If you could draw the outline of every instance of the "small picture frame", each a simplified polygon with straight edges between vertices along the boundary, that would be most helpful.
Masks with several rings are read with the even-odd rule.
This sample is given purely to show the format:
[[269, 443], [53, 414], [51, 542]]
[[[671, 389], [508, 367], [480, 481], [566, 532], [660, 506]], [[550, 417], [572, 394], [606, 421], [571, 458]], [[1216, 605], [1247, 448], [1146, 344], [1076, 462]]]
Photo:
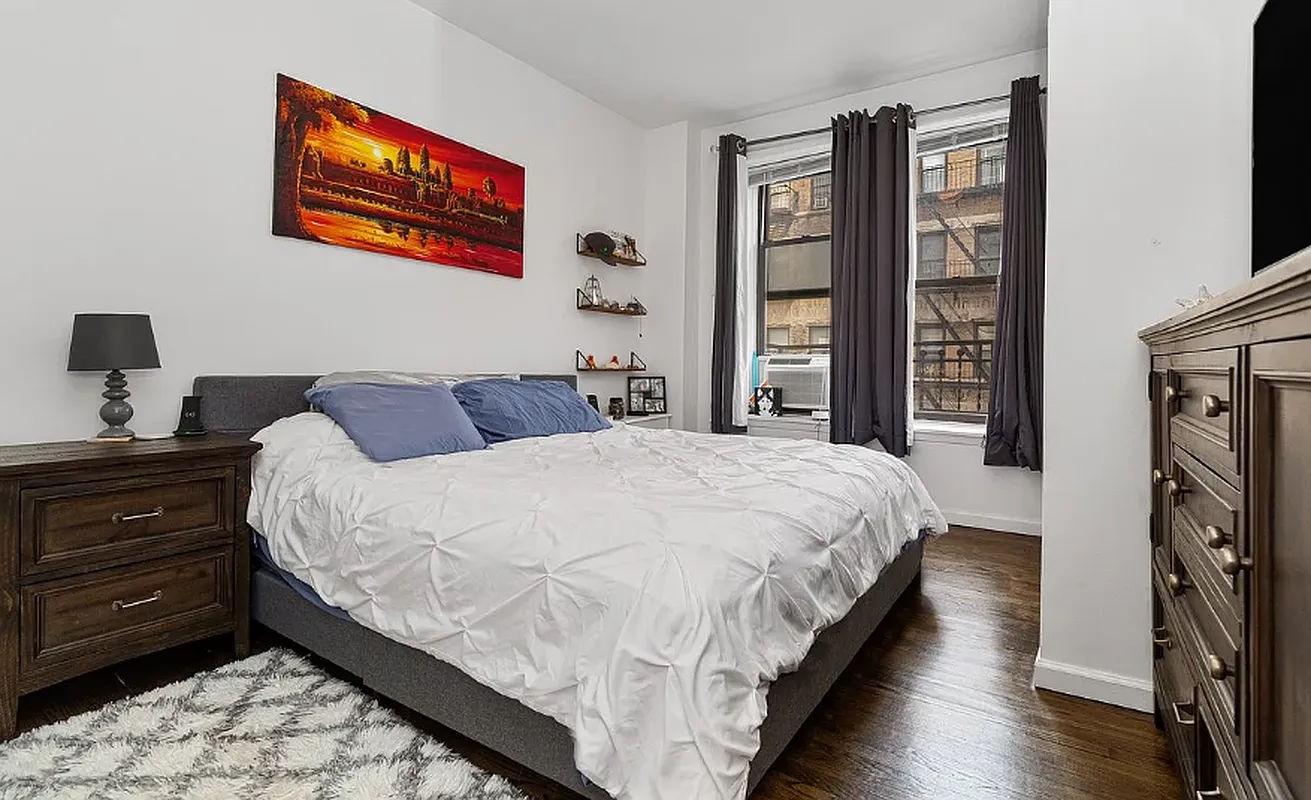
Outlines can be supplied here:
[[783, 406], [782, 387], [768, 386], [759, 386], [755, 389], [749, 405], [749, 415], [780, 417], [783, 413]]
[[628, 384], [629, 415], [634, 416], [644, 416], [667, 413], [667, 396], [666, 379], [662, 376], [655, 377], [629, 377]]

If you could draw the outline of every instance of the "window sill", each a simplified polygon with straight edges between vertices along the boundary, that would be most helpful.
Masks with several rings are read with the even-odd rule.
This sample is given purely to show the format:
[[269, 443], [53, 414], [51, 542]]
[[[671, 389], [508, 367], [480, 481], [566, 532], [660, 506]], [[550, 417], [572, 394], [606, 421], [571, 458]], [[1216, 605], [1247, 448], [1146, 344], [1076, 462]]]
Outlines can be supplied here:
[[986, 434], [986, 425], [982, 423], [967, 423], [931, 420], [914, 420], [914, 435], [916, 443], [924, 442], [953, 444], [980, 447]]

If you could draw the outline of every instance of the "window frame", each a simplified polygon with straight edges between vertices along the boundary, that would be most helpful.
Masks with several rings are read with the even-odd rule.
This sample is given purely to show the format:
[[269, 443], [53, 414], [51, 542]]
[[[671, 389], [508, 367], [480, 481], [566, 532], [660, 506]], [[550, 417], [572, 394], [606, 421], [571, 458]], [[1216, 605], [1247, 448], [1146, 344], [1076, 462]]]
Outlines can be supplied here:
[[[917, 285], [923, 280], [929, 281], [940, 280], [948, 280], [948, 235], [945, 229], [934, 231], [916, 231], [916, 272], [915, 281]], [[921, 279], [919, 275], [921, 265], [926, 261], [923, 255], [923, 245], [925, 238], [932, 236], [941, 237], [942, 245], [942, 256], [940, 260], [942, 265], [942, 277]], [[933, 262], [940, 259], [932, 259]]]
[[[768, 353], [767, 324], [767, 304], [769, 299], [789, 299], [830, 298], [830, 329], [832, 286], [825, 291], [813, 290], [782, 290], [771, 293], [768, 289], [767, 251], [775, 247], [796, 245], [820, 242], [831, 242], [831, 234], [801, 236], [770, 241], [768, 228], [770, 187], [775, 184], [766, 182], [760, 185], [758, 192], [757, 226], [758, 230], [756, 274], [757, 293], [757, 321], [755, 335], [757, 355]], [[787, 180], [796, 180], [823, 174], [831, 175], [831, 170], [795, 176]], [[830, 206], [826, 210], [831, 216], [832, 210], [830, 193]]]
[[[996, 223], [977, 223], [972, 226], [972, 234], [974, 238], [975, 256], [976, 264], [985, 261], [996, 261], [997, 265], [996, 271], [992, 273], [984, 273], [976, 277], [987, 277], [992, 278], [999, 277], [1000, 273], [1003, 243], [1002, 238], [1003, 225], [1000, 221]], [[994, 258], [981, 256], [981, 236], [985, 233], [994, 233], [998, 236], [997, 249], [997, 256]]]
[[[997, 139], [977, 144], [976, 149], [976, 165], [975, 186], [982, 188], [1004, 187], [1005, 183], [1006, 149], [1006, 139]], [[990, 163], [998, 160], [996, 158], [986, 159], [983, 154], [985, 148], [999, 145], [1001, 149], [1000, 165], [1001, 180], [990, 182], [984, 182], [985, 166], [985, 161]]]

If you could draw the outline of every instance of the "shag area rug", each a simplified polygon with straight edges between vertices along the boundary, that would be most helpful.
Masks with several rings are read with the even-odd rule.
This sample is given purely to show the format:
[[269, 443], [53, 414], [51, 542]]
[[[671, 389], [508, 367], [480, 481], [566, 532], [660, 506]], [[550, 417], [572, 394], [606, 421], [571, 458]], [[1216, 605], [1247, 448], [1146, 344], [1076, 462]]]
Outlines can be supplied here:
[[30, 732], [0, 746], [0, 797], [63, 800], [138, 800], [148, 798], [299, 800], [381, 800], [388, 798], [519, 800], [526, 797], [507, 781], [478, 769], [376, 702], [363, 691], [320, 670], [305, 659], [283, 648], [273, 650]]

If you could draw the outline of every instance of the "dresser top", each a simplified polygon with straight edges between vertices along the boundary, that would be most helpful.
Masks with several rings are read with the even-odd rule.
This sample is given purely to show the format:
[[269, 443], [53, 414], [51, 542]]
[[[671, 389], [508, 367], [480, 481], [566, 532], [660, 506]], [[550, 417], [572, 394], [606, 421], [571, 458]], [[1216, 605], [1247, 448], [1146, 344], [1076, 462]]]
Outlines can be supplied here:
[[210, 433], [200, 437], [151, 440], [136, 440], [129, 442], [106, 442], [70, 441], [6, 446], [0, 447], [0, 478], [82, 468], [96, 468], [138, 464], [148, 462], [231, 456], [246, 457], [258, 451], [262, 445], [243, 437]]
[[1264, 270], [1249, 280], [1221, 294], [1140, 331], [1138, 336], [1155, 351], [1164, 352], [1186, 349], [1201, 349], [1236, 346], [1277, 339], [1311, 336], [1311, 314], [1301, 313], [1311, 309], [1311, 248]]

